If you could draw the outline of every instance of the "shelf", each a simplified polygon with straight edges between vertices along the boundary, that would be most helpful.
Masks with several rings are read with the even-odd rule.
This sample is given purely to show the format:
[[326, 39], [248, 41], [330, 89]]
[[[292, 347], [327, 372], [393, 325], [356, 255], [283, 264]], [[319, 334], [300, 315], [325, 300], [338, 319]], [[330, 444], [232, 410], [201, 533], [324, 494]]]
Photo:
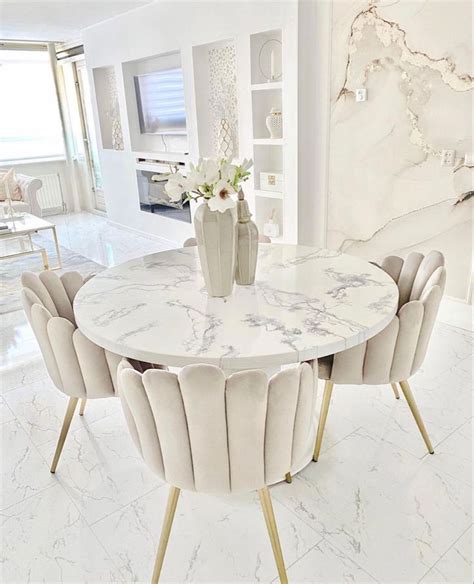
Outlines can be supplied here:
[[278, 82], [274, 82], [260, 83], [251, 85], [251, 90], [254, 91], [261, 91], [278, 89], [282, 90], [282, 83], [283, 82], [279, 81]]
[[264, 145], [279, 146], [283, 146], [284, 142], [282, 138], [278, 139], [266, 138], [259, 138], [253, 140], [254, 145]]
[[282, 192], [274, 191], [270, 191], [259, 189], [254, 189], [254, 192], [255, 196], [262, 197], [277, 199], [283, 200], [283, 194]]

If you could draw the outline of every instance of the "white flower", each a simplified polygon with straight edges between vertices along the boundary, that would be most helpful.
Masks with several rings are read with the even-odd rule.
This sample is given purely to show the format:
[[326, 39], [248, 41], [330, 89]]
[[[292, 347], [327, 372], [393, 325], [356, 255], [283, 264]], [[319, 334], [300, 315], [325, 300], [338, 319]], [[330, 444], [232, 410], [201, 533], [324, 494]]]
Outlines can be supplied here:
[[202, 161], [198, 166], [199, 170], [203, 175], [205, 184], [211, 185], [215, 183], [219, 180], [219, 165], [217, 161], [212, 159], [208, 159]]
[[235, 207], [236, 203], [234, 199], [230, 195], [236, 192], [231, 185], [227, 181], [220, 179], [215, 185], [213, 189], [213, 197], [208, 200], [208, 205], [210, 210], [213, 211], [225, 212], [228, 209]]
[[229, 183], [233, 183], [234, 181], [237, 168], [236, 166], [226, 162], [224, 162], [221, 167], [221, 172], [220, 170], [221, 178], [222, 179], [229, 182]]
[[186, 184], [186, 179], [179, 173], [175, 173], [170, 176], [165, 186], [165, 190], [168, 195], [172, 201], [176, 202], [181, 201], [183, 194], [188, 191]]
[[253, 165], [253, 160], [251, 159], [247, 159], [245, 158], [242, 162], [240, 166], [243, 172], [248, 171]]

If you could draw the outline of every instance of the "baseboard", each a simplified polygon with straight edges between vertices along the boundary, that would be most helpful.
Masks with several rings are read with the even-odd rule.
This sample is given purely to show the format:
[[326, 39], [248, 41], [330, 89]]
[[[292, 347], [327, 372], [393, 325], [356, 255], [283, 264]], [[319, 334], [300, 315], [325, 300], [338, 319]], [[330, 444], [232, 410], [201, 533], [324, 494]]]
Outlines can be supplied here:
[[446, 296], [442, 299], [437, 320], [440, 322], [469, 331], [473, 331], [473, 314], [474, 307], [464, 300], [448, 296]]

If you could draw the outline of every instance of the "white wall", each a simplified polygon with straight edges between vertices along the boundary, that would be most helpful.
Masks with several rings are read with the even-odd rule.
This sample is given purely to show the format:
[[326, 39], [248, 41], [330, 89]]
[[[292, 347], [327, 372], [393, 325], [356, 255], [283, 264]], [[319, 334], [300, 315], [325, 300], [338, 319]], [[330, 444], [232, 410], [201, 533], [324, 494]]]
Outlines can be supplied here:
[[235, 37], [237, 44], [241, 43], [241, 36], [265, 30], [292, 27], [296, 35], [298, 4], [296, 0], [279, 2], [252, 1], [226, 2], [161, 2], [152, 4], [112, 19], [83, 31], [86, 61], [89, 72], [96, 67], [115, 65], [125, 147], [123, 152], [101, 149], [100, 154], [108, 216], [112, 220], [178, 243], [193, 233], [192, 225], [143, 212], [139, 210], [134, 158], [132, 152], [128, 122], [125, 114], [127, 110], [123, 82], [122, 63], [178, 50], [182, 50], [182, 60], [185, 77], [185, 88], [189, 117], [188, 122], [190, 155], [197, 154], [196, 110], [194, 104], [194, 82], [192, 72], [192, 46]]

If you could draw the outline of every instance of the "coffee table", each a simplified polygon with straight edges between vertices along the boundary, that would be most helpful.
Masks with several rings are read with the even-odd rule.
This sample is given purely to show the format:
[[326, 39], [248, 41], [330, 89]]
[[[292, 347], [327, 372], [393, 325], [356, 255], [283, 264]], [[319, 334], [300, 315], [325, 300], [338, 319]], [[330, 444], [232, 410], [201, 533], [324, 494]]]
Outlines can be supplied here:
[[[8, 241], [17, 238], [20, 242], [20, 250], [12, 253], [8, 253], [4, 255], [0, 255], [0, 259], [4, 259], [37, 253], [41, 253], [44, 268], [54, 270], [62, 268], [60, 249], [55, 225], [44, 219], [40, 218], [26, 212], [24, 215], [18, 218], [8, 219], [0, 219], [0, 221], [4, 222], [10, 227], [10, 231], [6, 233], [0, 232], [0, 241]], [[48, 230], [52, 231], [53, 238], [55, 245], [57, 257], [57, 265], [52, 268], [49, 264], [49, 260], [47, 250], [33, 242], [32, 238], [32, 234], [41, 231]]]

